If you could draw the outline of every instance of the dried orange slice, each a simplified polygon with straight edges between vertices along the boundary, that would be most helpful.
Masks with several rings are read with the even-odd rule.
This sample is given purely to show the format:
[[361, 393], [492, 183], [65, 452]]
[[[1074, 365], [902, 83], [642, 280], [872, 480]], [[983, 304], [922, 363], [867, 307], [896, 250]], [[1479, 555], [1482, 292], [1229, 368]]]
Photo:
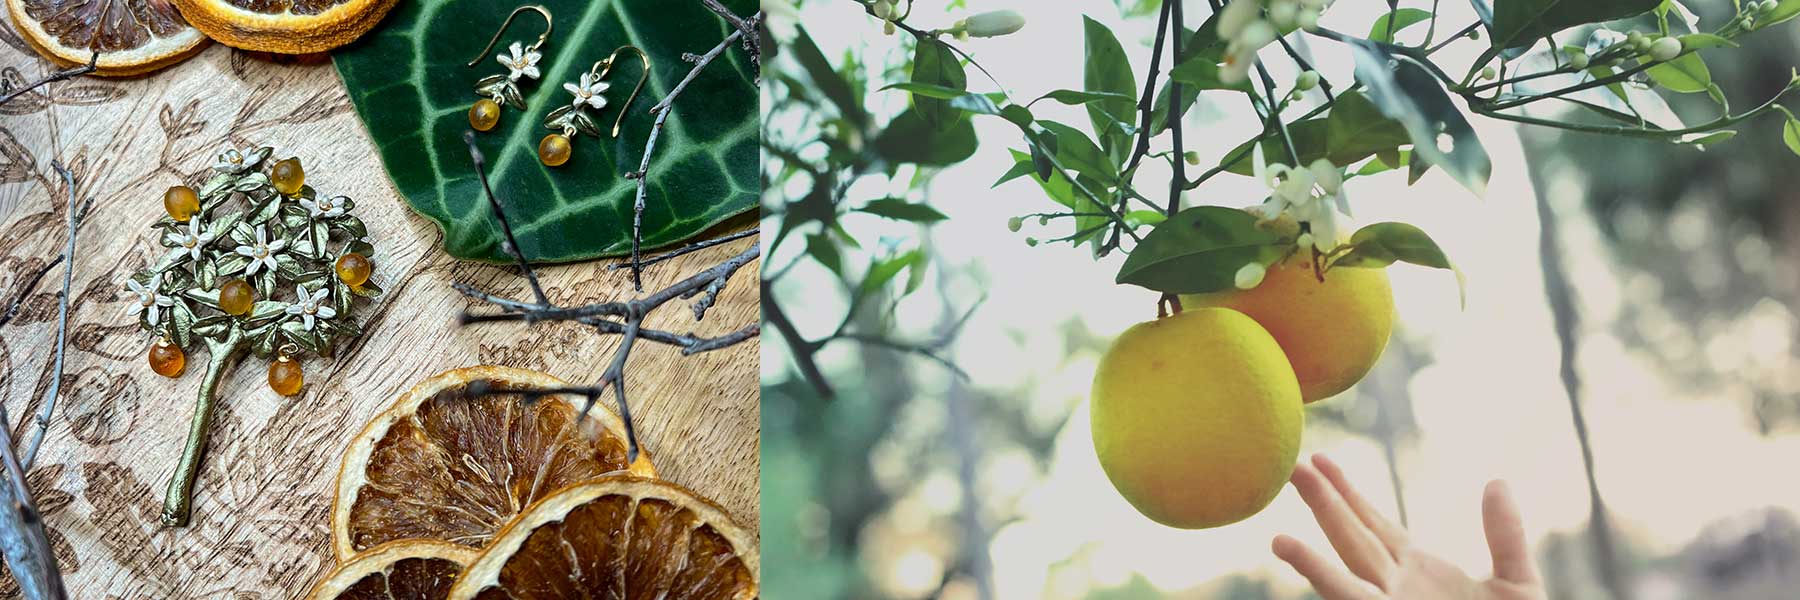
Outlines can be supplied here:
[[457, 575], [471, 562], [477, 553], [463, 546], [434, 540], [400, 540], [380, 545], [339, 566], [318, 583], [306, 597], [310, 600], [441, 600], [445, 598]]
[[568, 598], [680, 598], [686, 600], [745, 600], [758, 597], [759, 559], [756, 539], [717, 505], [673, 483], [620, 473], [566, 489], [533, 505], [506, 527], [460, 576], [447, 598], [454, 600], [544, 600]]
[[205, 46], [207, 38], [190, 25], [168, 0], [5, 0], [11, 19], [24, 38], [42, 55], [64, 65], [85, 64], [99, 51], [95, 74], [108, 76], [134, 75], [166, 67], [192, 56]]
[[[640, 451], [637, 462], [627, 466], [627, 443], [623, 422], [598, 404], [579, 425], [576, 418], [584, 400], [553, 396], [531, 400], [517, 391], [551, 389], [567, 385], [554, 377], [530, 370], [485, 366], [448, 371], [419, 383], [368, 423], [347, 448], [339, 473], [332, 517], [333, 548], [340, 562], [377, 544], [400, 539], [436, 539], [478, 549], [526, 506], [560, 488], [623, 469], [644, 476], [655, 476], [647, 451]], [[483, 382], [493, 394], [471, 397], [466, 393], [473, 382]]]
[[209, 37], [228, 46], [248, 50], [286, 54], [306, 54], [326, 51], [354, 41], [375, 26], [396, 5], [396, 0], [173, 0], [190, 22]]

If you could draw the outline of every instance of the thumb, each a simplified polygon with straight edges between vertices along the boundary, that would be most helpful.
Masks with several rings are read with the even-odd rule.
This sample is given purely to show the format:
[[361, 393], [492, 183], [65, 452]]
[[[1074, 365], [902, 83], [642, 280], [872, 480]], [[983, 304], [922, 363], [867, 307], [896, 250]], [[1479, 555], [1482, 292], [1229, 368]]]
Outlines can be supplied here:
[[1495, 578], [1516, 583], [1537, 583], [1539, 578], [1530, 553], [1518, 507], [1504, 481], [1496, 480], [1489, 483], [1485, 490], [1483, 500], [1483, 513], [1484, 529], [1492, 559]]

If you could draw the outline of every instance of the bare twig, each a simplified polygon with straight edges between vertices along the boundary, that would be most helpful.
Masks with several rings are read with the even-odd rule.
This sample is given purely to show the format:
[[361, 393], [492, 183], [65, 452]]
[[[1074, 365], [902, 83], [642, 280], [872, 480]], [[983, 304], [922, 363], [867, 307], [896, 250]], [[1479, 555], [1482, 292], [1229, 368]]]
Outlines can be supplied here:
[[[657, 142], [670, 114], [672, 103], [700, 73], [707, 66], [735, 41], [745, 35], [745, 30], [737, 29], [711, 50], [695, 59], [695, 64], [686, 77], [680, 82], [659, 102], [649, 110], [656, 118], [648, 138], [638, 171], [627, 176], [637, 179], [637, 192], [635, 197], [632, 233], [632, 244], [631, 265], [633, 286], [638, 292], [643, 290], [641, 276], [643, 263], [641, 258], [642, 220], [648, 193], [648, 172]], [[760, 11], [753, 19], [760, 19]]]
[[24, 472], [13, 450], [9, 427], [0, 427], [0, 461], [4, 461], [7, 483], [0, 486], [0, 550], [24, 597], [36, 600], [64, 600], [67, 596], [41, 517], [30, 494]]
[[66, 354], [69, 304], [74, 264], [73, 259], [77, 233], [84, 216], [91, 207], [91, 201], [80, 207], [76, 206], [77, 190], [73, 174], [59, 162], [53, 161], [51, 166], [63, 179], [68, 188], [69, 196], [67, 212], [67, 238], [63, 255], [68, 258], [68, 263], [63, 270], [63, 282], [59, 300], [58, 325], [52, 380], [35, 421], [34, 429], [24, 456], [23, 467], [27, 471], [33, 466], [37, 453], [46, 434], [50, 419], [58, 398]]
[[43, 79], [16, 89], [6, 89], [4, 97], [0, 97], [0, 106], [32, 90], [53, 82], [71, 79], [92, 72], [96, 70], [99, 51], [92, 54], [89, 62], [84, 65], [80, 65], [52, 73]]
[[[753, 326], [716, 338], [705, 338], [646, 329], [642, 325], [648, 314], [673, 300], [719, 289], [741, 269], [761, 256], [761, 244], [751, 244], [735, 256], [656, 292], [635, 300], [568, 307], [558, 306], [548, 300], [537, 283], [535, 275], [518, 249], [518, 243], [506, 220], [504, 207], [490, 187], [483, 185], [492, 209], [506, 239], [503, 246], [521, 266], [540, 302], [533, 304], [497, 296], [463, 284], [453, 286], [465, 295], [500, 308], [501, 314], [463, 314], [462, 323], [471, 324], [505, 321], [572, 321], [594, 326], [600, 333], [622, 335], [622, 341], [611, 362], [594, 386], [561, 391], [583, 395], [586, 399], [581, 414], [585, 414], [609, 387], [613, 390], [626, 431], [629, 462], [637, 459], [639, 447], [625, 391], [625, 367], [636, 342], [639, 338], [682, 347], [685, 355], [726, 348], [756, 337], [757, 328]], [[470, 132], [465, 136], [475, 168], [485, 183], [485, 164]]]
[[491, 206], [493, 214], [498, 221], [505, 236], [502, 248], [515, 259], [523, 275], [527, 279], [539, 306], [549, 306], [550, 303], [534, 271], [518, 246], [511, 227], [497, 197], [493, 192], [485, 171], [485, 158], [476, 145], [473, 131], [465, 131], [464, 139], [470, 150], [473, 162]]
[[5, 311], [0, 314], [0, 327], [4, 325], [16, 317], [24, 302], [35, 288], [49, 272], [63, 261], [67, 257], [59, 255], [46, 264], [31, 275], [25, 278], [25, 284], [18, 289], [16, 296]]
[[[760, 232], [756, 229], [749, 229], [719, 237], [692, 243], [681, 248], [656, 256], [641, 259], [640, 265], [647, 266], [698, 251], [748, 237], [757, 236]], [[633, 267], [630, 262], [611, 265], [609, 270], [617, 270]]]

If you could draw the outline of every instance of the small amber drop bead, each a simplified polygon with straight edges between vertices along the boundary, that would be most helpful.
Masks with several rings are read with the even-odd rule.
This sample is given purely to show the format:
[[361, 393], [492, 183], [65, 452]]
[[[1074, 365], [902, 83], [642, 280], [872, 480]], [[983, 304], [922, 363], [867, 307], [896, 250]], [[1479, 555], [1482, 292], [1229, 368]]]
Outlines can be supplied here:
[[268, 375], [268, 382], [271, 389], [283, 396], [292, 396], [300, 392], [304, 382], [302, 370], [298, 362], [282, 355], [276, 360], [270, 363]]
[[475, 130], [484, 132], [493, 129], [497, 124], [501, 115], [501, 106], [491, 99], [483, 98], [474, 103], [469, 112], [469, 120], [471, 125]]
[[201, 209], [196, 192], [192, 188], [185, 186], [173, 186], [166, 191], [163, 201], [166, 212], [174, 219], [178, 221], [186, 221]]
[[369, 259], [358, 253], [346, 253], [335, 262], [335, 271], [339, 278], [346, 284], [352, 287], [358, 287], [368, 281], [372, 272], [372, 265]]
[[165, 341], [159, 341], [150, 348], [147, 356], [148, 362], [154, 372], [165, 377], [174, 378], [179, 377], [185, 370], [185, 356], [181, 348]]
[[538, 149], [538, 155], [543, 164], [553, 167], [566, 163], [570, 158], [572, 149], [568, 138], [560, 134], [552, 134], [543, 138]]
[[298, 194], [301, 190], [305, 182], [304, 171], [299, 158], [295, 157], [276, 162], [271, 169], [270, 180], [277, 191], [284, 195], [291, 196]]
[[254, 290], [251, 285], [240, 279], [229, 279], [220, 287], [219, 300], [219, 305], [222, 311], [230, 315], [239, 316], [249, 313], [253, 308], [255, 299]]

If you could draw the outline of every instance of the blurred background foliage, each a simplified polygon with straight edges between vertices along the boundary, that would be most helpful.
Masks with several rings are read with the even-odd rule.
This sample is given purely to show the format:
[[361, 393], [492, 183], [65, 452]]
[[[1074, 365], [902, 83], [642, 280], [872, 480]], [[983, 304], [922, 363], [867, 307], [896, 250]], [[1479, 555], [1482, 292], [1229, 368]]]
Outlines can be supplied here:
[[[1147, 316], [1155, 296], [1111, 284], [1118, 263], [1097, 264], [1086, 250], [1029, 248], [1003, 225], [1008, 216], [1046, 209], [1042, 193], [1030, 182], [988, 187], [1013, 162], [1001, 146], [1017, 146], [1017, 130], [964, 124], [940, 132], [916, 122], [905, 94], [877, 90], [908, 78], [916, 48], [906, 34], [890, 35], [854, 0], [765, 0], [773, 46], [763, 87], [766, 262], [763, 419], [764, 576], [769, 598], [1311, 598], [1303, 584], [1267, 555], [1268, 535], [1310, 526], [1292, 493], [1250, 522], [1215, 531], [1175, 532], [1149, 525], [1116, 498], [1091, 457], [1084, 404], [1093, 363], [1118, 330]], [[1310, 408], [1306, 451], [1325, 450], [1346, 461], [1364, 489], [1470, 571], [1484, 571], [1474, 499], [1482, 479], [1504, 476], [1516, 483], [1553, 598], [1780, 599], [1800, 588], [1800, 481], [1788, 474], [1800, 448], [1799, 318], [1800, 172], [1775, 119], [1746, 125], [1733, 140], [1705, 148], [1480, 122], [1477, 130], [1495, 157], [1495, 184], [1487, 199], [1476, 201], [1440, 173], [1409, 187], [1398, 173], [1367, 185], [1359, 218], [1398, 215], [1431, 231], [1471, 275], [1471, 306], [1462, 312], [1441, 276], [1395, 272], [1403, 324], [1374, 373], [1350, 393]], [[1158, 0], [1037, 1], [920, 2], [913, 20], [946, 26], [972, 9], [1018, 8], [1032, 19], [1019, 37], [960, 44], [1024, 97], [1081, 83], [1077, 43], [1082, 14], [1114, 27], [1136, 66], [1145, 64]], [[1761, 100], [1785, 87], [1800, 41], [1791, 27], [1758, 33], [1710, 68], [1728, 97]], [[1599, 569], [1580, 447], [1592, 443], [1596, 496], [1607, 499], [1615, 576]], [[1254, 115], [1203, 97], [1188, 116], [1192, 132]], [[1698, 123], [1718, 111], [1705, 94], [1664, 94], [1674, 112]], [[1388, 8], [1369, 3], [1326, 15], [1357, 32]], [[1216, 157], [1244, 136], [1201, 134], [1201, 153]], [[1691, 3], [1703, 22], [1730, 17], [1729, 2]], [[1586, 403], [1589, 432], [1570, 429], [1570, 403]], [[971, 67], [969, 88], [994, 89]], [[1567, 379], [1555, 357], [1570, 348]], [[1322, 71], [1336, 49], [1318, 47]], [[1571, 118], [1545, 106], [1530, 114]]]

